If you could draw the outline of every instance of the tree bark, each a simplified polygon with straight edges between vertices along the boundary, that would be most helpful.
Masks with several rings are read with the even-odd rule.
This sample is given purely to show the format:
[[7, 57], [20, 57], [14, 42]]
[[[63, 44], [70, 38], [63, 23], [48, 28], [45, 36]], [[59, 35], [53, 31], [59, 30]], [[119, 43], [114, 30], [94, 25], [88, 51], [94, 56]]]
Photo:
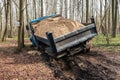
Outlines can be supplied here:
[[114, 20], [113, 24], [112, 28], [113, 26], [113, 32], [112, 37], [116, 38], [114, 37], [116, 37], [117, 27], [117, 21], [118, 9], [118, 0], [115, 0], [115, 11], [113, 12], [115, 12], [113, 16], [114, 16], [113, 20]]
[[65, 5], [65, 18], [67, 18], [67, 4], [68, 6], [67, 0], [64, 1]]
[[102, 10], [103, 12], [103, 8], [102, 5], [103, 7], [102, 3], [103, 5], [102, 0], [100, 0], [100, 26], [102, 34], [105, 34], [105, 32], [104, 28], [102, 24], [103, 23], [102, 16], [103, 18]]
[[10, 14], [8, 15], [10, 15], [9, 19], [9, 23], [7, 24], [9, 24], [8, 37], [8, 38], [12, 38], [12, 5], [10, 1]]
[[[3, 32], [2, 31], [2, 11], [1, 2], [0, 4], [0, 32]], [[0, 36], [1, 39], [1, 35]], [[0, 33], [1, 34], [3, 33]]]
[[88, 23], [89, 15], [89, 0], [86, 0], [86, 23]]
[[8, 25], [9, 21], [9, 18], [10, 14], [9, 16], [10, 12], [10, 1], [12, 0], [7, 0], [7, 4], [6, 15], [6, 22], [5, 27], [1, 41], [3, 42], [5, 39], [5, 37], [7, 33]]
[[107, 35], [107, 10], [106, 12], [107, 8], [107, 0], [105, 0], [105, 7], [104, 8], [106, 17], [105, 15], [105, 19], [104, 26], [105, 28], [105, 35]]
[[71, 13], [70, 18], [73, 19], [74, 19], [74, 2], [75, 1], [71, 0], [71, 5], [70, 3], [71, 9]]
[[94, 14], [94, 0], [92, 0], [92, 7], [91, 5], [92, 9], [92, 17]]
[[37, 17], [36, 6], [36, 0], [33, 0], [33, 2], [34, 14], [35, 18], [34, 16], [35, 20]]
[[114, 32], [115, 20], [114, 22], [115, 18], [114, 20], [115, 16], [114, 18], [115, 10], [114, 12], [115, 6], [115, 0], [112, 0], [112, 37], [114, 37]]
[[43, 15], [43, 0], [41, 0], [41, 18]]
[[108, 32], [110, 35], [111, 30], [110, 32], [111, 26], [111, 12], [110, 5], [109, 5], [108, 18]]
[[20, 25], [18, 31], [19, 32], [18, 35], [18, 50], [21, 50], [24, 46], [24, 0], [20, 0], [20, 5], [19, 3], [20, 7], [20, 16], [19, 14], [20, 18], [19, 16], [20, 20]]
[[81, 21], [83, 22], [84, 18], [84, 0], [82, 0], [82, 17]]
[[[31, 20], [29, 20], [28, 7], [28, 0], [26, 0], [26, 19], [28, 28], [30, 29], [30, 26], [29, 21]], [[30, 30], [27, 30], [28, 34], [28, 38], [30, 35]]]
[[105, 16], [106, 14], [105, 21], [105, 29], [106, 33], [105, 31], [106, 41], [108, 45], [110, 44], [109, 39], [108, 29], [107, 24], [107, 17], [110, 17], [108, 16], [107, 15], [107, 11], [108, 13], [107, 8], [107, 0], [105, 0]]

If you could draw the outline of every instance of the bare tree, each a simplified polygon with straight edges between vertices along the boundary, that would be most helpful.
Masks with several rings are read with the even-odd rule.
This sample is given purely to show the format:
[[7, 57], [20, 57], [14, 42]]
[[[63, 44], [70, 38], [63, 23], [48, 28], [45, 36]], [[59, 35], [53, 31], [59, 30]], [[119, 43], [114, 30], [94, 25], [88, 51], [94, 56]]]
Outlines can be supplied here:
[[116, 37], [116, 34], [117, 30], [116, 32], [117, 25], [117, 21], [118, 9], [118, 0], [114, 0], [115, 2], [114, 1], [115, 5], [116, 6], [112, 5], [115, 7], [114, 10], [113, 17], [112, 15], [114, 22], [113, 20], [113, 25], [112, 28], [113, 26], [112, 32], [113, 30], [112, 37]]
[[[2, 31], [2, 7], [0, 2], [0, 32], [3, 32]], [[3, 33], [0, 33], [1, 34]], [[1, 38], [1, 35], [0, 36]]]
[[81, 20], [83, 23], [84, 13], [84, 0], [82, 0], [82, 16]]
[[111, 26], [111, 10], [110, 5], [109, 5], [108, 18], [108, 32], [110, 35], [111, 30], [110, 32]]
[[92, 12], [91, 13], [93, 17], [94, 14], [94, 0], [92, 0], [91, 6], [91, 10]]
[[40, 8], [40, 16], [42, 17], [44, 15], [43, 12], [43, 0], [39, 0]]
[[89, 0], [86, 0], [86, 21], [88, 24], [89, 14]]
[[33, 5], [34, 11], [33, 9], [34, 13], [35, 18], [37, 18], [36, 6], [36, 0], [33, 0]]
[[5, 27], [1, 41], [4, 41], [5, 39], [6, 33], [7, 35], [7, 30], [9, 23], [10, 11], [10, 4], [11, 0], [7, 0], [7, 4], [6, 15], [6, 22]]
[[8, 29], [8, 38], [12, 38], [12, 5], [10, 1], [10, 12], [9, 16], [10, 14], [9, 21], [8, 26], [9, 24]]
[[71, 5], [70, 3], [71, 9], [70, 7], [71, 10], [71, 12], [70, 15], [71, 13], [70, 18], [73, 19], [74, 19], [74, 2], [75, 1], [71, 0]]
[[115, 0], [112, 0], [112, 37], [114, 37], [114, 32], [115, 20], [114, 22], [115, 18], [115, 9], [114, 11], [115, 7]]
[[18, 50], [21, 50], [24, 46], [24, 0], [20, 0], [20, 5], [19, 3], [20, 7], [20, 18], [19, 16], [20, 20], [20, 25], [18, 31]]
[[[106, 14], [105, 19], [105, 33], [106, 39], [108, 46], [110, 44], [109, 39], [108, 29], [107, 24], [107, 17], [110, 17], [108, 16], [107, 15], [108, 11], [107, 8], [108, 3], [107, 5], [107, 0], [105, 0], [105, 16]], [[108, 9], [109, 9], [109, 8], [108, 7]]]
[[[25, 17], [23, 18], [25, 19], [24, 22], [28, 25], [29, 25], [29, 21], [35, 18], [40, 17], [45, 15], [49, 15], [54, 13], [63, 15], [66, 18], [77, 20], [83, 22], [89, 22], [89, 16], [93, 15], [94, 16], [95, 16], [97, 23], [97, 25], [101, 25], [100, 26], [99, 32], [104, 34], [108, 33], [113, 35], [112, 36], [120, 32], [120, 31], [117, 26], [120, 25], [118, 18], [119, 18], [120, 14], [118, 12], [118, 2], [120, 5], [120, 1], [118, 0], [90, 0], [92, 1], [86, 0], [25, 0], [25, 1], [26, 7], [25, 6], [26, 13], [24, 13]], [[12, 36], [16, 36], [17, 34], [15, 33], [17, 30], [15, 23], [19, 18], [19, 0], [11, 0], [12, 2], [11, 7], [8, 13], [7, 8], [7, 1], [9, 0], [1, 0], [0, 7], [0, 31], [2, 34], [2, 38], [3, 36], [3, 34], [8, 37]], [[11, 18], [7, 20], [7, 14], [10, 13], [9, 16]], [[7, 23], [7, 30], [6, 27], [6, 21]], [[99, 3], [100, 7], [97, 7]], [[104, 4], [107, 3], [107, 6]], [[14, 20], [11, 19], [15, 18], [14, 19]], [[107, 30], [108, 32], [105, 31]], [[27, 32], [26, 30], [25, 33]], [[4, 9], [3, 7], [4, 5]], [[105, 12], [107, 11], [107, 13]], [[107, 10], [106, 9], [107, 7]], [[101, 11], [98, 11], [99, 10]], [[9, 20], [11, 21], [8, 21]]]
[[[26, 0], [26, 16], [27, 26], [29, 29], [30, 24], [29, 26], [29, 20], [30, 22], [29, 18], [28, 9], [28, 0]], [[27, 33], [28, 31], [28, 36], [30, 36], [30, 31], [28, 29]]]

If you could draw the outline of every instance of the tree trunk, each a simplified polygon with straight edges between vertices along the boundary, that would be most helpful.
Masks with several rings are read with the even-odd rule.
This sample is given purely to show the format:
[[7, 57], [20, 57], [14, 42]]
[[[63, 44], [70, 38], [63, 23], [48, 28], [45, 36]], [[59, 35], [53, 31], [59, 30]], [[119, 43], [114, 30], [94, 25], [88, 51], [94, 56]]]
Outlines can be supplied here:
[[10, 14], [9, 16], [10, 12], [10, 1], [12, 0], [7, 0], [7, 7], [6, 11], [7, 9], [6, 14], [6, 21], [5, 28], [3, 33], [2, 40], [1, 39], [2, 43], [5, 39], [6, 33], [7, 35], [7, 31], [9, 20], [9, 18]]
[[111, 27], [113, 27], [113, 32], [112, 37], [116, 38], [114, 37], [116, 37], [117, 27], [117, 20], [118, 8], [118, 0], [115, 0], [115, 8], [114, 19], [113, 17], [114, 21], [113, 24], [115, 24]]
[[20, 25], [18, 31], [19, 32], [18, 35], [18, 50], [21, 50], [24, 46], [24, 0], [20, 0], [20, 18], [19, 16], [20, 20]]
[[41, 0], [41, 18], [43, 15], [43, 0]]
[[70, 0], [67, 0], [67, 18], [70, 18]]
[[115, 0], [112, 0], [112, 37], [114, 37], [114, 30], [115, 22], [114, 19], [115, 21], [114, 17], [115, 18], [114, 14], [115, 14], [114, 8], [115, 10]]
[[67, 0], [64, 1], [65, 5], [65, 18], [67, 18], [67, 4], [68, 6]]
[[103, 11], [102, 6], [102, 0], [100, 0], [100, 28], [102, 33], [104, 34], [104, 30], [102, 26], [102, 9]]
[[[107, 0], [105, 0], [105, 16], [106, 14], [105, 21], [105, 30], [106, 32], [105, 33], [106, 37], [106, 41], [109, 46], [110, 43], [108, 31], [107, 22], [107, 11], [108, 13], [107, 8]], [[109, 17], [109, 16], [108, 15], [108, 17]]]
[[[2, 11], [1, 2], [0, 4], [0, 33], [1, 34], [3, 34], [1, 33], [2, 31]], [[1, 35], [0, 34], [0, 37], [1, 39]]]
[[[30, 26], [29, 21], [31, 20], [29, 20], [28, 7], [28, 0], [26, 0], [26, 15], [27, 25], [29, 28], [30, 30]], [[28, 31], [28, 38], [30, 35], [30, 31], [28, 29], [27, 33]]]
[[34, 16], [35, 20], [37, 17], [36, 6], [36, 0], [33, 0], [33, 2], [34, 14], [35, 18]]
[[89, 17], [89, 0], [86, 0], [86, 23], [88, 23]]
[[83, 23], [84, 19], [84, 0], [82, 0], [82, 18], [81, 20]]
[[109, 4], [109, 8], [108, 17], [108, 33], [110, 34], [111, 33], [110, 28], [111, 30], [111, 16], [110, 12], [111, 14], [110, 6]]
[[91, 5], [92, 9], [92, 17], [94, 14], [94, 0], [92, 0], [92, 7]]
[[71, 9], [71, 14], [70, 18], [73, 19], [74, 19], [74, 2], [75, 1], [71, 0], [71, 5], [70, 3]]
[[104, 26], [105, 28], [105, 35], [107, 35], [107, 10], [106, 12], [107, 8], [107, 0], [105, 0], [105, 7], [104, 8], [106, 17], [105, 15], [105, 19]]
[[10, 14], [9, 24], [8, 37], [8, 38], [12, 38], [12, 4], [10, 2], [10, 12], [9, 16]]

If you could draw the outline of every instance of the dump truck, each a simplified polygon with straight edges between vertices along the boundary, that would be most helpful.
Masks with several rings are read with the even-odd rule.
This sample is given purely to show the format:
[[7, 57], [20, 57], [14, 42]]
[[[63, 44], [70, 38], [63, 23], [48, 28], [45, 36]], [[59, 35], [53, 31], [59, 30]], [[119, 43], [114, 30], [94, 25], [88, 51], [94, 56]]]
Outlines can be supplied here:
[[[30, 23], [30, 27], [31, 35], [30, 39], [34, 46], [37, 47], [38, 50], [43, 53], [46, 53], [53, 58], [58, 59], [59, 59], [66, 56], [72, 56], [76, 54], [80, 54], [82, 52], [86, 52], [90, 50], [90, 48], [86, 45], [88, 41], [89, 41], [94, 37], [97, 35], [96, 25], [93, 16], [91, 19], [91, 23], [83, 23], [84, 27], [81, 28], [71, 32], [65, 34], [58, 37], [56, 37], [52, 36], [56, 33], [53, 33], [50, 31], [43, 34], [46, 34], [46, 37], [44, 37], [40, 35], [39, 36], [35, 34], [35, 27], [34, 29], [33, 25], [38, 23], [42, 21], [50, 18], [54, 18], [60, 16], [58, 15], [49, 15], [51, 16], [47, 16], [41, 17], [31, 21]], [[41, 27], [40, 25], [39, 27]], [[45, 26], [44, 28], [46, 28]], [[52, 26], [51, 27], [52, 29]]]
[[[43, 60], [45, 59], [45, 63], [47, 62], [49, 67], [52, 69], [55, 77], [59, 76], [59, 78], [63, 80], [63, 76], [64, 78], [64, 80], [71, 80], [67, 78], [62, 71], [63, 70], [59, 68], [61, 67], [62, 69], [62, 64], [61, 66], [57, 65], [60, 63], [58, 61], [62, 60], [62, 62], [64, 62], [66, 66], [68, 66], [73, 73], [75, 78], [75, 80], [81, 80], [79, 72], [81, 72], [80, 69], [79, 63], [77, 61], [76, 63], [75, 57], [76, 59], [78, 55], [82, 53], [87, 53], [90, 51], [90, 47], [87, 44], [89, 41], [97, 35], [97, 31], [95, 22], [93, 16], [91, 19], [91, 23], [85, 23], [79, 24], [81, 23], [68, 19], [59, 17], [61, 16], [59, 15], [49, 15], [51, 16], [47, 16], [41, 17], [31, 21], [30, 24], [30, 28], [31, 34], [30, 39], [32, 43], [33, 46], [37, 48], [41, 53]], [[42, 56], [43, 55], [45, 56]]]

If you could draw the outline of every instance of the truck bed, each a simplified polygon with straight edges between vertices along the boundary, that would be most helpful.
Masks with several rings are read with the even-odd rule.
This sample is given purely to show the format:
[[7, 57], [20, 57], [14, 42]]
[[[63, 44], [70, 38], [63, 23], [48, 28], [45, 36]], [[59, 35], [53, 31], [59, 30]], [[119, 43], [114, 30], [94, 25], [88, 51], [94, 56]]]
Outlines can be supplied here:
[[[74, 52], [75, 52], [74, 50], [80, 51], [84, 48], [83, 46], [86, 42], [90, 40], [97, 35], [96, 24], [94, 23], [90, 23], [92, 24], [87, 25], [82, 28], [77, 30], [61, 36], [56, 38], [53, 37], [53, 34], [55, 33], [47, 32], [46, 33], [47, 38], [35, 35], [34, 34], [33, 32], [32, 35], [32, 40], [30, 40], [34, 43], [37, 43], [35, 44], [38, 48], [39, 47], [40, 50], [42, 50], [49, 55], [55, 58], [59, 58], [69, 54], [66, 53], [66, 51], [71, 50]], [[72, 52], [71, 54], [73, 54]]]

